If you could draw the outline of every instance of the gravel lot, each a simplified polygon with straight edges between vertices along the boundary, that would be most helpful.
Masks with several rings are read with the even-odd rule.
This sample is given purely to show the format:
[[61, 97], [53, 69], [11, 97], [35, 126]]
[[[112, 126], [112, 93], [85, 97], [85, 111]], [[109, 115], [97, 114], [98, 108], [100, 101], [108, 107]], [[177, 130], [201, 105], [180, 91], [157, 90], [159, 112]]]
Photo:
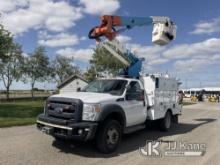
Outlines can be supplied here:
[[[205, 164], [203, 165], [211, 164], [215, 165], [220, 163], [220, 120], [220, 104], [214, 103], [200, 103], [195, 105], [185, 106], [183, 110], [183, 114], [180, 118], [180, 124], [173, 126], [170, 132], [161, 132], [156, 129], [143, 130], [129, 135], [124, 136], [120, 147], [115, 153], [108, 155], [98, 153], [92, 143], [86, 143], [66, 142], [68, 143], [57, 142], [51, 137], [43, 134], [34, 127], [36, 126], [28, 126], [5, 128], [0, 128], [0, 164], [4, 165], [70, 165], [97, 164], [106, 164], [104, 165], [112, 164], [116, 165], [141, 164], [145, 165], [148, 164], [154, 165], [163, 164], [181, 164], [188, 165]], [[169, 141], [186, 141], [190, 143], [206, 143], [207, 148], [204, 156], [198, 157], [167, 157], [163, 156], [159, 158], [145, 157], [139, 153], [139, 147], [144, 147], [146, 140], [158, 140], [159, 138], [162, 142], [162, 146], [166, 146]]]

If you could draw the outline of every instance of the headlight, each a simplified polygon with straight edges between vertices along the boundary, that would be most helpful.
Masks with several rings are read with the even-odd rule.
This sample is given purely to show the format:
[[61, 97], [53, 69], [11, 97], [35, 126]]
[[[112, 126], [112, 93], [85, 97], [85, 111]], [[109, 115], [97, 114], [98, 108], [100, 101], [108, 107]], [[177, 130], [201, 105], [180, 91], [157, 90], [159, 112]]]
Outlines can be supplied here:
[[86, 102], [83, 106], [83, 113], [82, 120], [93, 121], [94, 121], [98, 113], [101, 111], [100, 104], [86, 104]]

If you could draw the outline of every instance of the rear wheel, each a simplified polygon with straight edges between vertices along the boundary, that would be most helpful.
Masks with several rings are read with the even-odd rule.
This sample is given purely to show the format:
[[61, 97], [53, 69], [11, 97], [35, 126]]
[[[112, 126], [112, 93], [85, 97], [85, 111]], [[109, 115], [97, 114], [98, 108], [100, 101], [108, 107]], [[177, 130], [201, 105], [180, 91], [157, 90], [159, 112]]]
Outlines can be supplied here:
[[119, 122], [115, 120], [107, 120], [101, 127], [98, 131], [96, 139], [96, 143], [98, 150], [102, 152], [103, 153], [110, 153], [116, 150], [121, 140], [122, 131], [121, 130], [121, 126]]
[[167, 111], [165, 117], [164, 118], [160, 120], [160, 129], [163, 131], [168, 131], [170, 129], [172, 122], [172, 115], [170, 111]]

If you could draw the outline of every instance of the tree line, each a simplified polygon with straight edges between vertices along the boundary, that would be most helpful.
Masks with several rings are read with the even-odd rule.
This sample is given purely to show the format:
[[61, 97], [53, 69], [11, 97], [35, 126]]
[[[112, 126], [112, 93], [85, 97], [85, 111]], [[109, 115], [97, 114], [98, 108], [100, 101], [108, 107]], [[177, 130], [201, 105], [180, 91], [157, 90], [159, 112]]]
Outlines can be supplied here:
[[22, 46], [14, 41], [13, 37], [9, 31], [5, 30], [1, 24], [0, 29], [0, 80], [3, 84], [5, 88], [6, 98], [9, 99], [9, 93], [12, 83], [20, 81], [25, 83], [29, 83], [31, 88], [31, 94], [34, 98], [34, 90], [36, 82], [53, 82], [58, 84], [62, 82], [72, 74], [82, 74], [78, 66], [73, 65], [73, 58], [69, 58], [62, 56], [57, 56], [52, 60], [50, 60], [44, 47], [40, 46], [37, 47], [34, 52], [27, 55], [23, 55]]
[[87, 81], [91, 81], [95, 79], [100, 73], [106, 72], [116, 74], [119, 69], [123, 68], [123, 65], [117, 60], [112, 57], [105, 49], [99, 48], [94, 49], [94, 52], [90, 61], [89, 60], [90, 65], [83, 74], [78, 66], [74, 65], [74, 59], [63, 56], [57, 56], [51, 61], [48, 56], [45, 48], [41, 46], [36, 47], [36, 49], [31, 53], [27, 55], [23, 55], [22, 46], [14, 41], [13, 36], [9, 31], [5, 30], [1, 24], [0, 27], [0, 79], [3, 83], [6, 91], [6, 98], [9, 99], [9, 93], [12, 83], [15, 82], [21, 81], [25, 83], [29, 83], [31, 88], [31, 94], [34, 98], [34, 90], [36, 82], [51, 82], [59, 84], [73, 74], [77, 74], [81, 75], [87, 79]]

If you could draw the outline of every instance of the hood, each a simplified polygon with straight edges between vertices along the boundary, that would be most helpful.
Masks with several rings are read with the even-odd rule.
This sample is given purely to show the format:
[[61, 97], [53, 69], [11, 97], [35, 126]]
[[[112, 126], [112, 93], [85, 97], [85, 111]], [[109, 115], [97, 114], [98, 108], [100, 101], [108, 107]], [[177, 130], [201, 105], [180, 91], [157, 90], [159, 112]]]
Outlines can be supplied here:
[[122, 96], [117, 96], [109, 94], [103, 93], [99, 93], [83, 92], [70, 92], [72, 93], [67, 93], [59, 94], [51, 96], [52, 97], [57, 97], [70, 98], [79, 99], [83, 101], [83, 102], [90, 103], [97, 103], [107, 101], [115, 100], [121, 97]]

